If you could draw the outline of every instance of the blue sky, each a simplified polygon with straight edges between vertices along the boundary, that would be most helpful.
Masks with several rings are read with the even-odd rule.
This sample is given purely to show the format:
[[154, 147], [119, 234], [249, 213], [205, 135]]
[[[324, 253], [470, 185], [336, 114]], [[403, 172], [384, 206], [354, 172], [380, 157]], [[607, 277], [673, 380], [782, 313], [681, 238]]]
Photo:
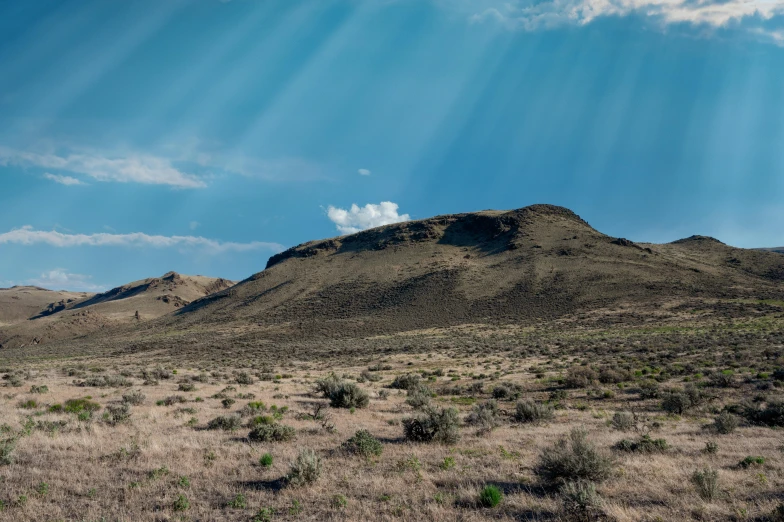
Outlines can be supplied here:
[[693, 234], [708, 234], [740, 247], [781, 246], [784, 237], [784, 0], [535, 0], [94, 0], [0, 1], [0, 285], [33, 284], [56, 288], [97, 290], [170, 271], [241, 279], [263, 269], [270, 254], [295, 244], [394, 221], [491, 208], [510, 209], [540, 202], [570, 207], [602, 232], [641, 241], [665, 242]]

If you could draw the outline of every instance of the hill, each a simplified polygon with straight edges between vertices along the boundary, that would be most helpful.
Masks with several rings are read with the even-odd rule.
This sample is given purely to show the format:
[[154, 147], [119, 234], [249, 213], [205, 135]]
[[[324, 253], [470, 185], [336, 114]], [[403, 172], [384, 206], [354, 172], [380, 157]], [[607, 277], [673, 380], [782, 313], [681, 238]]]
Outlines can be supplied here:
[[777, 299], [784, 298], [784, 258], [780, 254], [732, 248], [711, 237], [695, 236], [664, 245], [638, 243], [602, 234], [568, 209], [549, 205], [536, 205], [512, 211], [490, 211], [442, 216], [381, 227], [347, 236], [305, 243], [270, 258], [266, 269], [231, 288], [201, 299], [149, 326], [185, 331], [198, 325], [199, 331], [214, 329], [238, 332], [258, 331], [257, 339], [294, 339], [364, 336], [468, 324], [534, 324], [630, 302], [646, 308], [680, 298]]
[[38, 313], [51, 303], [56, 302], [71, 303], [89, 298], [94, 294], [77, 292], [53, 291], [33, 286], [15, 286], [11, 288], [0, 289], [0, 327], [6, 326], [24, 321]]
[[[172, 272], [158, 278], [150, 278], [130, 283], [99, 294], [63, 295], [38, 289], [41, 294], [37, 307], [30, 306], [15, 313], [18, 317], [27, 316], [0, 330], [0, 346], [40, 344], [60, 340], [83, 336], [99, 330], [124, 324], [136, 324], [163, 316], [187, 305], [191, 302], [210, 294], [230, 287], [235, 283], [226, 279], [182, 275]], [[51, 297], [45, 304], [41, 303], [44, 294]], [[30, 295], [39, 296], [36, 292], [29, 290]]]

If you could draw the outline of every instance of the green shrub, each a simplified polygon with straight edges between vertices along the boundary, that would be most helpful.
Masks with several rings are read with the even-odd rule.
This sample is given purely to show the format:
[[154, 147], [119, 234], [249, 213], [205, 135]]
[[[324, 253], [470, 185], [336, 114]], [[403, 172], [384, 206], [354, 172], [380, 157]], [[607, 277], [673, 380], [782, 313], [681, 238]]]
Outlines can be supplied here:
[[383, 451], [383, 446], [379, 440], [374, 437], [366, 430], [358, 430], [354, 436], [343, 443], [342, 448], [349, 453], [360, 455], [365, 458], [369, 458], [373, 456], [380, 456]]
[[404, 428], [404, 433], [407, 440], [418, 442], [435, 442], [447, 444], [455, 444], [459, 439], [459, 422], [458, 413], [455, 408], [442, 409], [428, 408], [422, 413], [416, 416], [404, 419], [402, 423]]
[[207, 429], [214, 430], [235, 431], [241, 427], [242, 422], [240, 417], [235, 415], [231, 415], [229, 416], [219, 416], [209, 421], [207, 425]]
[[98, 403], [92, 402], [87, 398], [83, 398], [79, 399], [71, 399], [66, 401], [63, 406], [63, 410], [67, 413], [81, 414], [86, 412], [91, 413], [100, 410], [101, 407]]
[[695, 486], [699, 495], [705, 500], [712, 501], [720, 497], [719, 477], [717, 471], [709, 467], [702, 470], [696, 470], [692, 475], [692, 482]]
[[44, 385], [32, 385], [30, 391], [30, 393], [37, 394], [44, 394], [49, 392], [48, 386]]
[[293, 427], [281, 424], [261, 424], [253, 428], [248, 435], [248, 439], [253, 442], [285, 442], [293, 440], [296, 434], [296, 430]]
[[334, 509], [344, 509], [348, 504], [348, 500], [344, 495], [340, 494], [335, 494], [331, 500], [331, 504]]
[[716, 442], [712, 441], [707, 441], [705, 447], [704, 452], [710, 454], [714, 454], [718, 453], [719, 449], [718, 445]]
[[441, 464], [439, 466], [441, 469], [446, 471], [452, 469], [456, 466], [456, 463], [454, 457], [447, 456], [449, 457], [445, 457]]
[[751, 422], [757, 424], [774, 427], [784, 427], [784, 401], [771, 401], [766, 404], [764, 408], [759, 409], [750, 407], [745, 409], [744, 416]]
[[503, 499], [503, 493], [496, 485], [487, 485], [479, 492], [479, 501], [482, 506], [490, 508], [496, 507]]
[[653, 439], [648, 435], [643, 435], [640, 439], [635, 441], [624, 439], [615, 444], [614, 448], [620, 451], [642, 453], [658, 453], [666, 451], [669, 447], [665, 439]]
[[251, 428], [261, 425], [269, 424], [273, 424], [277, 421], [274, 417], [267, 415], [260, 415], [254, 417], [248, 421], [247, 426]]
[[500, 400], [516, 400], [522, 392], [522, 388], [518, 384], [505, 382], [496, 385], [491, 392], [493, 398]]
[[680, 415], [692, 406], [691, 400], [687, 394], [676, 392], [668, 392], [663, 398], [661, 405], [662, 409], [668, 413]]
[[660, 397], [659, 384], [655, 381], [646, 381], [641, 383], [639, 387], [639, 395], [641, 399], [655, 399]]
[[265, 468], [269, 468], [273, 465], [274, 459], [271, 453], [266, 453], [260, 457], [259, 462], [260, 465]]
[[364, 408], [368, 406], [370, 401], [368, 393], [355, 384], [351, 383], [343, 382], [331, 393], [329, 397], [331, 406], [337, 408]]
[[17, 441], [15, 437], [0, 440], [0, 465], [9, 465], [13, 463], [15, 459], [13, 454], [16, 447]]
[[540, 455], [538, 464], [535, 470], [537, 474], [552, 484], [562, 484], [572, 481], [585, 481], [600, 482], [608, 478], [612, 473], [614, 462], [612, 458], [599, 452], [594, 445], [587, 440], [587, 432], [582, 428], [575, 428], [570, 432], [569, 436], [561, 439], [553, 446], [542, 451]]
[[322, 463], [321, 459], [313, 450], [307, 449], [303, 449], [299, 453], [296, 459], [291, 464], [287, 479], [288, 483], [294, 486], [300, 486], [309, 485], [317, 481], [322, 472]]
[[739, 463], [739, 467], [746, 469], [750, 467], [759, 466], [763, 465], [765, 462], [765, 458], [761, 456], [747, 456]]
[[226, 397], [228, 398], [224, 398], [221, 402], [222, 406], [226, 409], [228, 409], [236, 403], [235, 399], [230, 398]]
[[416, 374], [397, 375], [391, 384], [389, 388], [407, 390], [420, 384], [421, 379], [420, 375]]
[[188, 510], [190, 508], [190, 504], [188, 499], [184, 494], [180, 494], [173, 504], [174, 511], [180, 512]]
[[227, 503], [227, 507], [235, 509], [247, 509], [247, 499], [242, 493], [238, 493], [232, 500]]
[[33, 399], [30, 399], [25, 401], [21, 401], [18, 405], [19, 408], [24, 409], [35, 409], [39, 407], [39, 405], [37, 401]]
[[713, 427], [716, 432], [720, 434], [731, 434], [738, 426], [739, 422], [737, 417], [728, 412], [722, 412], [715, 418]]
[[516, 405], [515, 416], [515, 421], [522, 423], [540, 423], [554, 419], [554, 410], [552, 406], [548, 404], [535, 402], [531, 400], [524, 400], [518, 402]]
[[187, 392], [191, 392], [196, 391], [196, 386], [192, 383], [180, 383], [178, 387], [178, 391]]

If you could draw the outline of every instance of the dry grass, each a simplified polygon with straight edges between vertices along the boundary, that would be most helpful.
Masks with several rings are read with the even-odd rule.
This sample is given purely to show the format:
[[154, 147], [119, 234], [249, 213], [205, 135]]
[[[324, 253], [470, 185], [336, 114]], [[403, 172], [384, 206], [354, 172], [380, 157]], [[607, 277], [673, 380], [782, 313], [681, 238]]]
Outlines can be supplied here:
[[[489, 357], [478, 367], [476, 358], [452, 359], [443, 354], [422, 358], [395, 356], [384, 361], [391, 369], [377, 373], [383, 380], [359, 384], [372, 395], [368, 409], [329, 409], [329, 424], [307, 418], [318, 398], [312, 393], [314, 380], [327, 372], [315, 372], [315, 364], [304, 364], [279, 381], [258, 381], [250, 385], [231, 384], [232, 371], [196, 384], [195, 392], [177, 392], [181, 380], [201, 372], [185, 369], [154, 386], [143, 386], [137, 369], [131, 372], [132, 388], [81, 388], [54, 368], [30, 372], [22, 388], [5, 387], [0, 404], [0, 419], [18, 432], [27, 421], [68, 421], [66, 428], [52, 434], [35, 428], [19, 439], [13, 464], [0, 467], [0, 500], [5, 504], [0, 520], [252, 520], [261, 508], [273, 508], [275, 520], [561, 520], [561, 502], [556, 491], [547, 488], [534, 473], [539, 454], [575, 426], [585, 426], [592, 442], [605, 451], [625, 435], [607, 425], [614, 411], [626, 407], [625, 399], [593, 399], [583, 390], [572, 391], [551, 422], [539, 425], [513, 424], [514, 401], [499, 401], [500, 409], [510, 413], [499, 428], [479, 435], [472, 427], [461, 427], [461, 440], [453, 446], [405, 443], [400, 419], [411, 413], [403, 391], [391, 390], [388, 401], [376, 398], [397, 374], [417, 370], [452, 369], [459, 378], [455, 382], [446, 374], [428, 382], [435, 389], [478, 382], [466, 375], [496, 368], [522, 387], [524, 397], [544, 400], [549, 383], [521, 370], [542, 362]], [[704, 409], [682, 417], [668, 417], [656, 411], [657, 401], [638, 401], [635, 407], [650, 410], [661, 425], [654, 436], [666, 438], [672, 449], [662, 455], [616, 454], [617, 462], [612, 478], [598, 486], [606, 516], [617, 521], [660, 520], [755, 520], [772, 512], [783, 499], [784, 475], [781, 431], [763, 427], [740, 426], [733, 434], [718, 436], [702, 428], [713, 419]], [[268, 406], [289, 407], [280, 422], [297, 428], [296, 441], [255, 445], [247, 441], [248, 427], [232, 432], [204, 430], [209, 419], [239, 411], [249, 402], [248, 393]], [[290, 463], [302, 448], [314, 449], [323, 457], [324, 471], [319, 481], [307, 487], [287, 487], [284, 480]], [[359, 429], [366, 429], [385, 444], [381, 457], [366, 459], [339, 451], [339, 446]], [[693, 472], [709, 466], [719, 471], [723, 497], [709, 504], [701, 499], [689, 480]], [[129, 422], [110, 425], [100, 419], [107, 405], [118, 403], [129, 389], [143, 389], [145, 403], [133, 407]], [[89, 395], [103, 407], [90, 422], [79, 422], [73, 414], [47, 412], [46, 406]], [[504, 501], [494, 509], [479, 507], [476, 495], [485, 484], [495, 484], [504, 491]], [[471, 408], [459, 397], [438, 396], [435, 405], [458, 405], [464, 418]], [[742, 469], [736, 464], [749, 454], [767, 457], [763, 467]], [[228, 411], [214, 395], [230, 385], [237, 390], [224, 392], [237, 400]], [[358, 376], [367, 366], [331, 368], [339, 375]], [[186, 397], [187, 403], [159, 406], [155, 402], [176, 394]], [[275, 458], [270, 469], [258, 465], [259, 457], [269, 451]], [[495, 380], [484, 380], [484, 393], [473, 395], [480, 400], [488, 398]], [[717, 440], [720, 449], [713, 455], [703, 452], [707, 440]], [[173, 509], [180, 494], [186, 496], [190, 507], [183, 511]], [[247, 500], [245, 509], [228, 506], [239, 493]], [[49, 386], [48, 394], [28, 394], [33, 384]], [[43, 405], [33, 410], [18, 407], [30, 398]], [[137, 361], [129, 360], [117, 367], [131, 369]], [[452, 458], [455, 466], [443, 466], [446, 457]], [[345, 496], [345, 506], [334, 498]]]

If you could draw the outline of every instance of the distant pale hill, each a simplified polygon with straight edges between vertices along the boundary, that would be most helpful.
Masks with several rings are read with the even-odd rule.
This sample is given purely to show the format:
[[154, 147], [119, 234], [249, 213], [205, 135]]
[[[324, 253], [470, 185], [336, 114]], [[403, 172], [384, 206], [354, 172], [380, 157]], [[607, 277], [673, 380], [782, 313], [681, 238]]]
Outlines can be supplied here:
[[32, 286], [16, 286], [12, 288], [0, 289], [0, 327], [6, 326], [24, 321], [37, 314], [52, 302], [58, 302], [71, 303], [91, 297], [93, 294], [77, 292], [52, 291]]
[[[100, 294], [66, 294], [59, 292], [49, 292], [41, 289], [16, 291], [25, 293], [30, 304], [24, 309], [18, 309], [14, 312], [16, 319], [11, 325], [0, 329], [0, 346], [14, 345], [37, 344], [87, 335], [92, 332], [121, 324], [142, 322], [157, 318], [181, 308], [195, 300], [230, 287], [235, 283], [224, 279], [196, 276], [188, 276], [170, 272], [159, 278], [151, 278], [133, 282]], [[0, 291], [0, 298], [12, 301], [14, 296], [11, 290]]]

